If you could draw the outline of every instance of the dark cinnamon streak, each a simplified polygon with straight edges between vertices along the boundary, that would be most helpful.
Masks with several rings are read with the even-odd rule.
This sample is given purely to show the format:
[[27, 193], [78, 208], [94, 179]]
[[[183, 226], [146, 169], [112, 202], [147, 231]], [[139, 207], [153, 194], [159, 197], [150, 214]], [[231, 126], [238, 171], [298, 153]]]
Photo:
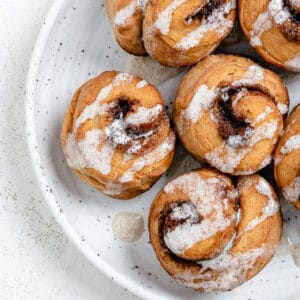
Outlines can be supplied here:
[[[237, 115], [232, 106], [232, 99], [236, 94], [242, 90], [253, 93], [262, 94], [269, 98], [275, 103], [275, 99], [269, 92], [269, 91], [259, 85], [245, 86], [233, 87], [224, 85], [220, 87], [221, 94], [217, 100], [216, 112], [218, 121], [219, 132], [223, 139], [227, 140], [232, 136], [236, 136], [238, 135], [242, 137], [244, 136], [247, 129], [252, 129], [251, 124], [244, 120], [242, 116]], [[246, 136], [245, 141], [246, 143]]]
[[197, 20], [201, 21], [201, 20], [206, 18], [211, 15], [212, 15], [213, 11], [221, 6], [224, 2], [224, 0], [212, 0], [210, 1], [206, 1], [206, 4], [193, 15], [186, 18], [186, 21], [190, 20], [195, 21], [193, 20]]
[[166, 254], [167, 255], [171, 257], [171, 259], [183, 265], [188, 266], [192, 266], [197, 267], [201, 270], [201, 265], [196, 262], [189, 260], [184, 259], [179, 257], [175, 254], [169, 250], [164, 241], [164, 234], [165, 236], [164, 228], [167, 227], [165, 223], [166, 223], [166, 219], [167, 217], [174, 208], [176, 205], [181, 205], [184, 203], [189, 203], [189, 201], [183, 201], [175, 204], [175, 206], [173, 204], [173, 208], [169, 205], [165, 205], [164, 209], [161, 213], [159, 217], [158, 224], [158, 231], [160, 243]]
[[280, 29], [285, 37], [289, 42], [300, 42], [300, 13], [292, 6], [291, 1], [287, 0], [283, 0], [284, 5], [284, 9], [288, 10], [291, 16], [288, 20], [281, 25], [280, 24]]

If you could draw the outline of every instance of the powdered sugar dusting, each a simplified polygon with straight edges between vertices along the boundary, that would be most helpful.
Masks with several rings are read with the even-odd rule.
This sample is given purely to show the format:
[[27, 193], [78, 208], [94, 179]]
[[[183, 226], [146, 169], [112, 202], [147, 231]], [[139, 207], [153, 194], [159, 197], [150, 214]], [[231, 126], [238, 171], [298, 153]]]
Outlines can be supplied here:
[[157, 117], [161, 113], [163, 109], [162, 105], [158, 104], [157, 105], [151, 108], [139, 107], [138, 108], [137, 112], [131, 114], [126, 118], [126, 122], [127, 124], [131, 124], [138, 125], [146, 123]]
[[202, 39], [205, 34], [210, 31], [217, 31], [218, 34], [221, 35], [228, 31], [229, 29], [233, 27], [233, 22], [225, 17], [227, 16], [232, 10], [236, 8], [236, 0], [232, 0], [227, 3], [213, 10], [212, 14], [207, 17], [196, 30], [192, 31], [179, 41], [175, 46], [180, 49], [187, 50], [198, 45]]
[[[173, 230], [166, 233], [164, 237], [164, 240], [168, 248], [175, 254], [181, 254], [188, 249], [201, 240], [204, 240], [212, 236], [216, 233], [224, 230], [235, 221], [236, 215], [225, 217], [224, 212], [224, 200], [228, 197], [224, 191], [226, 184], [221, 178], [212, 178], [204, 179], [199, 175], [195, 173], [188, 173], [177, 178], [164, 187], [164, 191], [167, 193], [172, 193], [177, 189], [183, 191], [194, 205], [198, 215], [203, 218], [200, 223], [193, 224], [193, 216], [195, 216], [195, 212], [187, 205], [175, 211], [173, 215], [170, 216], [176, 219], [184, 219], [188, 214], [189, 218], [184, 223], [179, 225]], [[214, 217], [210, 217], [213, 213]]]

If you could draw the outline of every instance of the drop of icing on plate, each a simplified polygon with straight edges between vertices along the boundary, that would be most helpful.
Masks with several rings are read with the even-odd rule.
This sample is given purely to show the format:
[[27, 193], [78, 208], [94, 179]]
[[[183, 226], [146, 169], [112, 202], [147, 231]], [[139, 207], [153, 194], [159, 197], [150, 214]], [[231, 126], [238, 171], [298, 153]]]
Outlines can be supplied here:
[[112, 222], [112, 227], [114, 235], [117, 239], [123, 241], [128, 242], [132, 242], [136, 241], [141, 237], [144, 230], [144, 222], [143, 217], [135, 213], [125, 212], [121, 212], [116, 215], [115, 216]]

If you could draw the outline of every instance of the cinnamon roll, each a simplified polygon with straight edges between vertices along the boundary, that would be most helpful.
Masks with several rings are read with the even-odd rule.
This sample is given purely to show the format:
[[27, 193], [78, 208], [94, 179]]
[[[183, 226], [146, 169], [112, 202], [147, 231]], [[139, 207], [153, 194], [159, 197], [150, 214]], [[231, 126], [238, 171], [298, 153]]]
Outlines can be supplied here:
[[261, 56], [268, 62], [291, 71], [300, 71], [300, 0], [263, 0], [259, 1], [253, 0], [239, 0], [239, 14], [240, 22], [244, 32], [250, 43]]
[[298, 105], [287, 119], [285, 125], [285, 131], [283, 136], [280, 141], [275, 153], [274, 160], [274, 173], [276, 181], [284, 196], [287, 200], [293, 204], [296, 208], [300, 210], [300, 105]]
[[271, 259], [280, 240], [282, 232], [282, 221], [278, 199], [271, 186], [266, 180], [256, 174], [239, 178], [236, 187], [230, 178], [214, 170], [208, 169], [202, 169], [181, 176], [172, 181], [163, 188], [154, 201], [150, 209], [149, 224], [150, 240], [159, 261], [163, 268], [180, 284], [200, 291], [209, 292], [227, 291], [236, 287], [254, 276], [263, 269]]
[[75, 94], [66, 113], [62, 127], [61, 138], [62, 147], [68, 164], [74, 172], [86, 182], [111, 197], [121, 199], [129, 199], [149, 189], [166, 170], [169, 166], [172, 160], [174, 152], [175, 136], [170, 127], [168, 116], [164, 109], [164, 103], [161, 95], [155, 87], [139, 77], [114, 71], [106, 72], [84, 84]]
[[247, 58], [236, 56], [219, 54], [209, 56], [200, 62], [186, 74], [178, 90], [174, 106], [174, 120], [179, 137], [186, 149], [197, 159], [208, 163], [222, 172], [234, 175], [247, 175], [255, 173], [268, 165], [272, 159], [272, 155], [283, 129], [283, 116], [287, 115], [289, 103], [288, 92], [282, 81], [275, 73], [263, 68]]
[[150, 0], [146, 8], [143, 29], [143, 34], [144, 44], [148, 54], [163, 65], [174, 66], [181, 66], [194, 64], [212, 52], [230, 32], [233, 26], [236, 15], [236, 0], [194, 0], [190, 1], [186, 0]]
[[138, 56], [143, 56], [147, 54], [142, 41], [143, 29], [142, 29], [144, 10], [146, 4], [148, 0], [107, 0], [107, 13], [115, 34], [116, 39], [119, 45], [126, 51], [131, 54]]

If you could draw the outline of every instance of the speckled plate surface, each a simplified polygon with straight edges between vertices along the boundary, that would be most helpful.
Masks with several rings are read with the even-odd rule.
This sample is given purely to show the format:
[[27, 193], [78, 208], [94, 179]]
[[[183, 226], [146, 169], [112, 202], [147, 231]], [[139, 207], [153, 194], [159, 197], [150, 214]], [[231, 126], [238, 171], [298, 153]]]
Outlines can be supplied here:
[[[63, 117], [72, 95], [81, 84], [105, 70], [115, 69], [125, 71], [129, 56], [118, 47], [114, 40], [105, 12], [105, 0], [60, 0], [56, 1], [44, 23], [33, 53], [28, 79], [26, 105], [27, 131], [29, 148], [40, 186], [51, 209], [69, 237], [91, 262], [103, 272], [140, 297], [150, 299], [296, 299], [300, 292], [300, 270], [296, 265], [296, 251], [288, 243], [296, 244], [300, 242], [300, 214], [289, 205], [284, 204], [283, 209], [285, 224], [283, 242], [277, 254], [269, 265], [257, 277], [231, 292], [216, 294], [200, 294], [175, 284], [160, 266], [149, 243], [147, 228], [148, 209], [157, 192], [170, 177], [165, 176], [148, 192], [130, 202], [115, 201], [90, 188], [74, 175], [66, 165], [60, 145], [60, 130]], [[145, 231], [141, 239], [133, 244], [122, 243], [114, 238], [111, 225], [113, 217], [120, 211], [128, 211], [141, 214], [146, 221]], [[300, 76], [280, 71], [289, 88], [293, 107], [300, 99]], [[195, 166], [194, 162], [180, 149], [171, 171], [173, 176], [184, 169], [189, 169]], [[159, 87], [170, 107], [181, 75], [166, 82]], [[236, 45], [223, 47], [222, 51], [240, 53], [255, 57], [254, 53], [244, 41]]]

